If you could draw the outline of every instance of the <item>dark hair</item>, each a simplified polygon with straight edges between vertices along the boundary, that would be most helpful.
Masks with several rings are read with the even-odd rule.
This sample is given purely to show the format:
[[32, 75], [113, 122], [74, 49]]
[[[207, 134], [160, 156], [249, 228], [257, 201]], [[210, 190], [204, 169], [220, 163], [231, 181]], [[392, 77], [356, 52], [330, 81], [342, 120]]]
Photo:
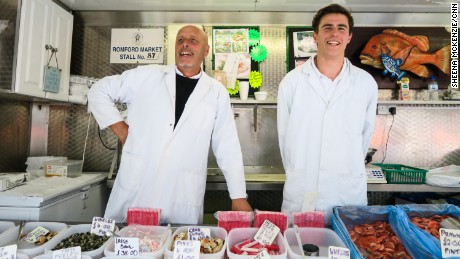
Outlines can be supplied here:
[[318, 33], [319, 29], [319, 25], [322, 18], [324, 16], [328, 14], [342, 14], [346, 16], [348, 20], [349, 30], [349, 32], [351, 35], [354, 24], [353, 18], [351, 14], [347, 9], [340, 5], [336, 4], [331, 4], [319, 10], [318, 11], [315, 15], [312, 21], [312, 25], [315, 33]]

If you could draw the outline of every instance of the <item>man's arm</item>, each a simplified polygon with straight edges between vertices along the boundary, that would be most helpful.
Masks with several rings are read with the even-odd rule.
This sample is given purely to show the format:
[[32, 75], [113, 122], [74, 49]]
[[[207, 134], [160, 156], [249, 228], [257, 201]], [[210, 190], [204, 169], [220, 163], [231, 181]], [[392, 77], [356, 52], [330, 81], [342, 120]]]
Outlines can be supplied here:
[[122, 144], [124, 144], [127, 138], [129, 126], [123, 121], [119, 121], [119, 122], [113, 124], [109, 126], [109, 127], [118, 138]]
[[251, 207], [245, 198], [242, 198], [238, 199], [233, 199], [232, 202], [232, 211], [252, 211], [252, 209]]

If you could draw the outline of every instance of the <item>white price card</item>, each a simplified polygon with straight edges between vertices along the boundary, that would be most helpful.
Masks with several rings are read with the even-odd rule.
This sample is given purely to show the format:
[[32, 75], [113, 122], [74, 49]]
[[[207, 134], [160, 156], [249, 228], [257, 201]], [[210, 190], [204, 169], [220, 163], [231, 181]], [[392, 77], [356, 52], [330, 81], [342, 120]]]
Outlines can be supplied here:
[[79, 246], [75, 246], [77, 247], [73, 247], [57, 250], [53, 251], [52, 254], [52, 259], [81, 259], [81, 247]]
[[49, 233], [49, 230], [41, 226], [39, 226], [37, 227], [26, 235], [26, 236], [22, 238], [22, 242], [23, 241], [31, 243], [35, 243], [41, 235], [42, 236], [43, 236]]
[[268, 220], [265, 220], [257, 232], [254, 238], [254, 240], [258, 241], [259, 243], [264, 245], [268, 245], [272, 244], [280, 230], [277, 226]]
[[105, 236], [107, 235], [107, 231], [113, 232], [115, 228], [115, 220], [106, 218], [98, 217], [94, 217], [92, 221], [92, 224], [90, 232], [93, 234], [100, 236]]
[[441, 244], [442, 256], [444, 258], [456, 257], [456, 258], [460, 257], [460, 230], [441, 228], [439, 231]]
[[191, 227], [189, 228], [188, 229], [188, 239], [191, 240], [198, 240], [198, 241], [202, 239], [207, 238], [209, 239], [211, 237], [210, 230], [209, 228]]
[[4, 246], [5, 247], [0, 247], [0, 259], [16, 259], [17, 246], [15, 243], [14, 245]]
[[263, 250], [258, 254], [255, 256], [251, 258], [255, 259], [269, 259], [271, 258], [268, 253], [266, 249]]
[[131, 257], [140, 255], [139, 254], [139, 238], [131, 238], [119, 237], [115, 237], [115, 255], [118, 256], [127, 256]]
[[200, 241], [192, 240], [176, 240], [175, 243], [173, 254], [173, 259], [199, 259], [200, 255]]
[[328, 249], [328, 259], [350, 259], [350, 250], [346, 248], [341, 247], [329, 246]]

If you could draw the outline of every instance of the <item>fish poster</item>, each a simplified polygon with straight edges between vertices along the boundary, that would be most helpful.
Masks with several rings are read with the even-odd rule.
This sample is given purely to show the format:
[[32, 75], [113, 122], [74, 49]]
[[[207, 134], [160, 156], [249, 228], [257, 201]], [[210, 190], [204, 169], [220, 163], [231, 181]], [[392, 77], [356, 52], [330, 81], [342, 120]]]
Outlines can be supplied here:
[[[352, 39], [347, 47], [345, 55], [355, 65], [369, 72], [376, 80], [380, 88], [397, 89], [397, 75], [404, 71], [406, 76], [410, 78], [410, 89], [426, 89], [430, 76], [435, 76], [440, 88], [446, 88], [450, 82], [450, 33], [443, 27], [354, 27]], [[393, 62], [393, 66], [399, 64], [396, 70], [388, 72], [388, 65], [386, 68], [382, 61], [382, 54], [386, 57], [386, 61]], [[385, 69], [387, 73], [382, 73]]]

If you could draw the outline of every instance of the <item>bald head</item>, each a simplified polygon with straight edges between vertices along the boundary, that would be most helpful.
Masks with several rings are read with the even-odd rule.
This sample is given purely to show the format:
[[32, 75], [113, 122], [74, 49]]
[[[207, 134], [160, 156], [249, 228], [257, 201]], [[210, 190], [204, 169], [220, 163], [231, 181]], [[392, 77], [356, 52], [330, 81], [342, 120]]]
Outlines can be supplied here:
[[192, 32], [192, 31], [198, 36], [196, 37], [200, 37], [202, 41], [206, 43], [207, 46], [208, 42], [208, 38], [206, 33], [203, 28], [204, 27], [200, 27], [193, 25], [187, 25], [179, 29], [179, 30], [176, 36], [176, 41], [182, 31], [188, 31]]
[[187, 77], [193, 76], [197, 74], [201, 71], [201, 64], [209, 52], [208, 38], [206, 33], [200, 28], [196, 26], [192, 25], [188, 25], [181, 28], [178, 32], [176, 38], [175, 50], [176, 50], [175, 56], [175, 60], [177, 68]]

